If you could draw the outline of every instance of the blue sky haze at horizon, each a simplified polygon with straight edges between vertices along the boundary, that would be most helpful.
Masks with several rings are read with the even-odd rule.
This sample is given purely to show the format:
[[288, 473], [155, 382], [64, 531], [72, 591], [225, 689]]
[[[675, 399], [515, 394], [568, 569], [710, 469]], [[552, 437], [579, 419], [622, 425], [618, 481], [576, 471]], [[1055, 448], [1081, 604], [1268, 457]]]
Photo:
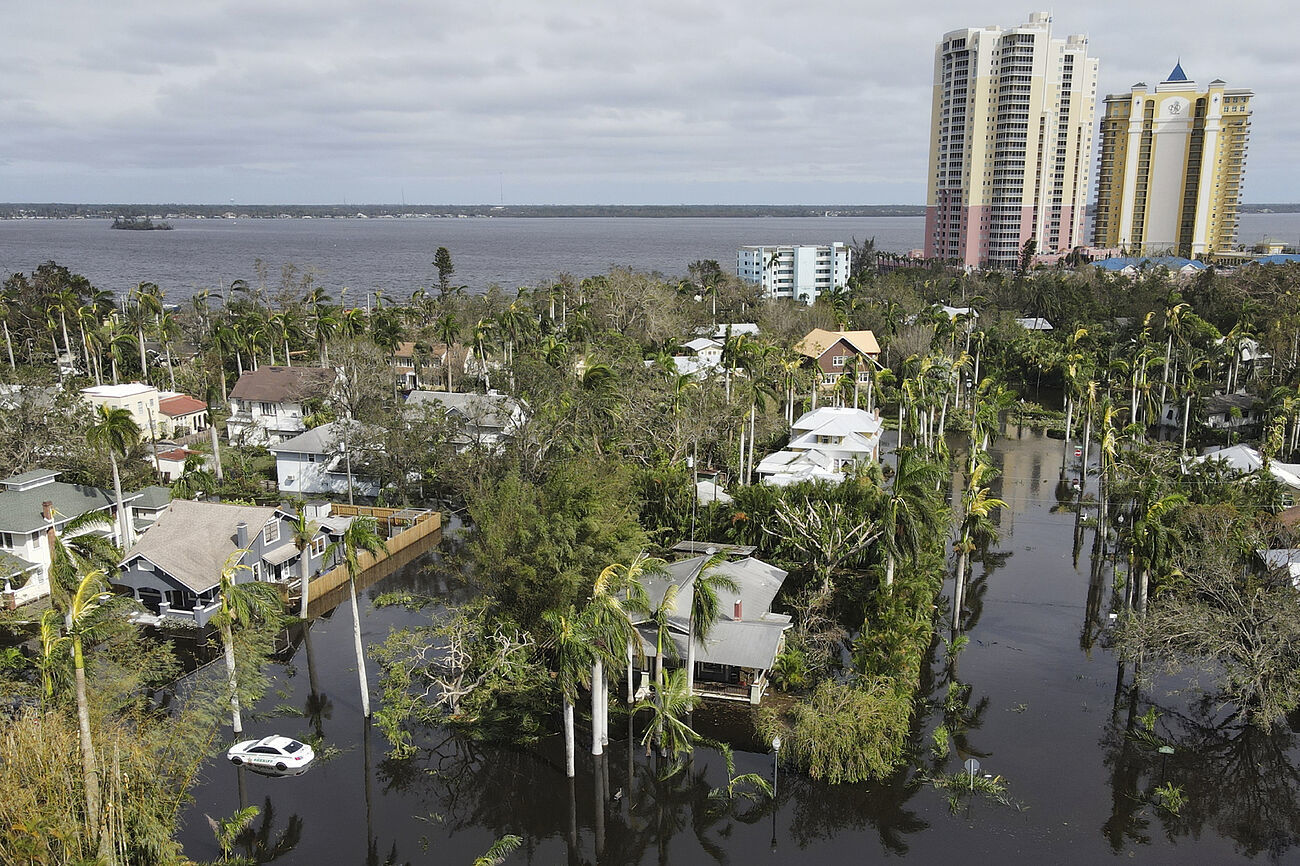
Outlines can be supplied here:
[[[572, 0], [420, 3], [412, 0], [215, 0], [199, 4], [50, 0], [9, 9], [0, 39], [0, 200], [103, 202], [639, 204], [919, 204], [924, 202], [934, 44], [947, 31], [968, 26], [1021, 24], [1035, 7], [1021, 2], [904, 4], [717, 0], [710, 4], [663, 0], [630, 6]], [[1299, 201], [1300, 181], [1290, 168], [1300, 156], [1300, 117], [1287, 95], [1300, 93], [1300, 73], [1288, 8], [1273, 0], [1235, 7], [1195, 0], [1138, 4], [1103, 0], [1054, 11], [1054, 36], [1083, 32], [1100, 63], [1099, 96], [1164, 78], [1178, 61], [1200, 84], [1216, 78], [1256, 92], [1244, 201]]]

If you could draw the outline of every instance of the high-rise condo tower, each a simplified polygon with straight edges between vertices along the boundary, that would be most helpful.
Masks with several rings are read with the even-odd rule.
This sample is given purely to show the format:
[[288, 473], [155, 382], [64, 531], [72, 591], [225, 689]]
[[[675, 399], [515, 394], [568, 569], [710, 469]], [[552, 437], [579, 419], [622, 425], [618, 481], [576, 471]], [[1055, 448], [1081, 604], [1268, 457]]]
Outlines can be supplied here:
[[1052, 16], [1034, 12], [1027, 23], [1010, 29], [991, 27], [956, 30], [945, 34], [935, 51], [930, 165], [926, 217], [926, 256], [961, 262], [967, 266], [1014, 267], [1029, 240], [1038, 252], [1065, 251], [1084, 244], [1098, 61], [1088, 56], [1086, 36], [1051, 37]]
[[1137, 83], [1129, 93], [1106, 96], [1102, 123], [1094, 238], [1095, 246], [1122, 248], [1137, 254], [1172, 254], [1203, 259], [1232, 248], [1235, 239], [1250, 127], [1252, 90], [1227, 89], [1224, 81], [1215, 79], [1204, 90], [1188, 79], [1179, 62], [1166, 80], [1150, 90], [1145, 83]]

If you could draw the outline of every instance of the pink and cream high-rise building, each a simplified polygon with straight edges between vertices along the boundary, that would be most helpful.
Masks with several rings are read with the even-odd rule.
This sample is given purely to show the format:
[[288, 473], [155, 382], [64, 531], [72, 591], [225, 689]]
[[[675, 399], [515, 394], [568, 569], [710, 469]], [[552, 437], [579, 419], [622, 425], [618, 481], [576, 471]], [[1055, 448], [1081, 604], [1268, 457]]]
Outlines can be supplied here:
[[927, 206], [925, 255], [978, 267], [1015, 267], [1027, 240], [1033, 239], [1038, 253], [1065, 251], [1088, 243], [1085, 232], [1098, 68], [1098, 59], [1088, 56], [1086, 35], [1052, 38], [1050, 14], [1034, 12], [1027, 23], [1008, 29], [994, 26], [950, 31], [936, 47]]

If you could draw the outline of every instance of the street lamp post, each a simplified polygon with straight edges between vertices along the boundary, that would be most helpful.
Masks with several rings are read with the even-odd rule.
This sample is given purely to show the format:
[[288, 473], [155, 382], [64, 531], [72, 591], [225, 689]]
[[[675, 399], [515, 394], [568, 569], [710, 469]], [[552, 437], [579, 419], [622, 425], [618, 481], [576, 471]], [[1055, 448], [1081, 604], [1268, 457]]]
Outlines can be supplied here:
[[774, 736], [771, 742], [773, 753], [773, 790], [772, 827], [771, 850], [775, 853], [777, 846], [776, 816], [777, 810], [777, 793], [779, 762], [779, 752], [781, 745], [781, 740], [779, 736]]

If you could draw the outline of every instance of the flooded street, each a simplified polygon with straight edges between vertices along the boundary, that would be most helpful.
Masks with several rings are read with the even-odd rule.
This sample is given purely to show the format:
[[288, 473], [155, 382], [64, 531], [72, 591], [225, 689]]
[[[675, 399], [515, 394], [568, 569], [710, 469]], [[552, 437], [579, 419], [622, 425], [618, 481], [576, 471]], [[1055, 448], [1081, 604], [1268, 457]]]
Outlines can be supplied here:
[[[563, 738], [553, 734], [534, 750], [502, 749], [450, 739], [436, 731], [416, 739], [428, 747], [410, 761], [389, 761], [386, 741], [362, 720], [347, 605], [313, 620], [308, 641], [295, 629], [292, 662], [273, 668], [273, 687], [246, 728], [248, 737], [274, 733], [303, 738], [320, 733], [322, 758], [301, 778], [268, 778], [236, 769], [214, 752], [202, 773], [181, 837], [189, 857], [212, 860], [220, 854], [204, 816], [227, 817], [244, 803], [261, 807], [247, 851], [259, 862], [330, 864], [470, 863], [504, 833], [524, 837], [506, 863], [849, 863], [900, 855], [919, 863], [1095, 863], [1123, 856], [1145, 863], [1216, 863], [1248, 859], [1292, 860], [1299, 835], [1295, 742], [1290, 732], [1269, 736], [1240, 728], [1213, 702], [1174, 692], [1183, 682], [1159, 682], [1136, 697], [1129, 688], [1132, 677], [1101, 644], [1112, 598], [1109, 551], [1093, 559], [1094, 532], [1058, 501], [1063, 442], [1028, 433], [992, 444], [994, 459], [1004, 469], [993, 490], [1011, 506], [1000, 516], [1001, 544], [974, 563], [966, 628], [970, 644], [949, 662], [940, 643], [929, 667], [932, 704], [918, 719], [917, 752], [908, 769], [884, 784], [829, 787], [780, 771], [777, 803], [710, 797], [726, 780], [724, 761], [716, 751], [701, 747], [689, 768], [666, 779], [638, 744], [629, 750], [627, 715], [611, 717], [611, 746], [599, 763], [589, 755], [589, 730], [579, 726], [578, 776], [571, 786], [563, 773]], [[455, 601], [466, 592], [456, 578], [439, 570], [436, 554], [425, 554], [382, 578], [361, 593], [362, 630], [367, 645], [382, 642], [390, 630], [428, 620], [426, 614], [372, 604], [379, 592], [420, 591]], [[772, 775], [772, 754], [755, 751], [745, 712], [730, 706], [695, 713], [701, 731], [736, 742], [735, 772]], [[971, 757], [1007, 783], [1008, 801], [936, 790], [921, 774], [954, 773]], [[940, 759], [929, 751], [948, 694], [964, 698], [963, 723], [952, 730], [957, 747]], [[1151, 805], [1153, 790], [1166, 782], [1181, 786], [1187, 800], [1178, 816]]]

